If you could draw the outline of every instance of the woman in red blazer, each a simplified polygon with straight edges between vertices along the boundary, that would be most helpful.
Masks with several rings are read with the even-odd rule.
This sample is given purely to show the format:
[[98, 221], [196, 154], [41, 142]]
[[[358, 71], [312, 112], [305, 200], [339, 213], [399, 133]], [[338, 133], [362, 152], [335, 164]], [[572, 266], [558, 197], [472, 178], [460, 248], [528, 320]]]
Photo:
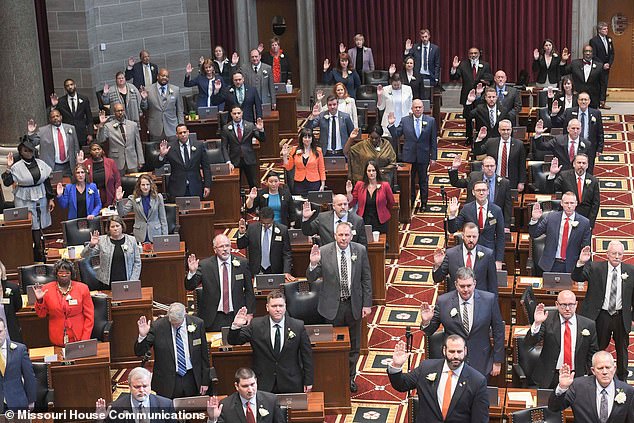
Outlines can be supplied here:
[[363, 180], [357, 182], [353, 189], [352, 182], [348, 180], [346, 186], [348, 200], [350, 208], [358, 204], [357, 214], [363, 218], [365, 224], [371, 225], [373, 231], [378, 231], [382, 233], [387, 234], [388, 222], [391, 217], [390, 211], [395, 202], [392, 190], [388, 182], [382, 180], [381, 173], [377, 171], [379, 168], [373, 160], [367, 162], [364, 172]]
[[63, 347], [66, 343], [90, 339], [94, 323], [94, 308], [88, 286], [81, 282], [72, 281], [73, 265], [70, 261], [63, 259], [56, 263], [54, 269], [57, 279], [43, 286], [35, 285], [35, 295], [37, 299], [35, 306], [36, 315], [41, 318], [48, 317], [49, 323], [49, 339], [53, 345]]
[[78, 153], [77, 163], [83, 163], [88, 170], [89, 176], [89, 180], [97, 185], [100, 195], [103, 208], [116, 204], [116, 190], [121, 184], [121, 180], [118, 168], [113, 159], [105, 157], [102, 147], [97, 143], [90, 144], [90, 157], [84, 160], [83, 152]]
[[285, 144], [282, 149], [282, 155], [284, 167], [288, 172], [295, 168], [294, 179], [294, 186], [291, 194], [306, 196], [309, 191], [323, 191], [325, 186], [326, 179], [324, 157], [318, 141], [314, 136], [311, 129], [304, 128], [300, 131], [299, 138], [299, 146], [293, 147], [289, 150], [288, 144]]

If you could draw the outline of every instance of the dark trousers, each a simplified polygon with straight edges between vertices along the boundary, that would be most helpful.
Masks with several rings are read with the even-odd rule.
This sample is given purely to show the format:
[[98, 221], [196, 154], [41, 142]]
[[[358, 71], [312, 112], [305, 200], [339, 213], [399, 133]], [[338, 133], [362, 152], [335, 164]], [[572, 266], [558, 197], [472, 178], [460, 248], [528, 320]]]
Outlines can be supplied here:
[[235, 311], [233, 312], [225, 313], [218, 311], [215, 318], [209, 327], [209, 322], [206, 322], [207, 328], [206, 326], [206, 331], [216, 332], [220, 332], [223, 327], [231, 326], [235, 316]]
[[253, 165], [247, 165], [241, 160], [239, 165], [237, 166], [245, 176], [250, 189], [251, 188], [259, 186], [258, 181], [259, 166], [257, 164]]
[[361, 329], [361, 319], [355, 320], [352, 311], [351, 300], [349, 299], [345, 301], [340, 301], [335, 319], [327, 322], [336, 327], [340, 327], [347, 326], [349, 329], [351, 348], [349, 355], [349, 362], [350, 378], [353, 379], [356, 373], [356, 364], [359, 358]]
[[560, 261], [556, 259], [550, 271], [552, 272], [567, 273], [566, 268], [566, 263], [562, 261]]
[[428, 175], [429, 161], [420, 162], [412, 163], [411, 186], [411, 200], [413, 204], [416, 198], [416, 183], [418, 182], [420, 193], [421, 204], [426, 205], [428, 198]]
[[473, 142], [473, 125], [472, 120], [469, 116], [468, 109], [467, 111], [466, 106], [463, 106], [463, 116], [465, 120], [465, 131], [466, 141], [467, 145], [471, 145]]
[[609, 70], [602, 69], [599, 79], [599, 84], [600, 102], [602, 103], [606, 101], [609, 76]]
[[598, 342], [598, 346], [600, 350], [605, 350], [609, 344], [611, 338], [614, 338], [615, 347], [617, 355], [617, 376], [621, 381], [626, 382], [628, 373], [627, 365], [628, 363], [628, 343], [629, 345], [628, 332], [624, 329], [622, 314], [620, 310], [611, 316], [606, 310], [601, 310], [596, 320], [596, 326]]
[[198, 396], [199, 394], [195, 380], [193, 370], [188, 370], [185, 375], [181, 376], [177, 374], [175, 376], [175, 382], [173, 394], [170, 398], [180, 398], [185, 397]]

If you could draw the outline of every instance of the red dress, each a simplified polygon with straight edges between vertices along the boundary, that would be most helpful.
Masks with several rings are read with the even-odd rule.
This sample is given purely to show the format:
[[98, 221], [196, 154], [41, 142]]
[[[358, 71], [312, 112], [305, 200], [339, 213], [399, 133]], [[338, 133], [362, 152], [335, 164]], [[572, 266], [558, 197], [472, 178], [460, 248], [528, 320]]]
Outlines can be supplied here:
[[57, 282], [53, 281], [43, 286], [42, 290], [47, 292], [42, 301], [35, 304], [35, 310], [39, 318], [48, 317], [49, 323], [49, 338], [52, 344], [58, 346], [64, 346], [64, 329], [68, 337], [68, 342], [72, 342], [90, 339], [94, 321], [94, 308], [88, 287], [83, 283], [72, 280], [70, 292], [65, 297], [58, 288]]

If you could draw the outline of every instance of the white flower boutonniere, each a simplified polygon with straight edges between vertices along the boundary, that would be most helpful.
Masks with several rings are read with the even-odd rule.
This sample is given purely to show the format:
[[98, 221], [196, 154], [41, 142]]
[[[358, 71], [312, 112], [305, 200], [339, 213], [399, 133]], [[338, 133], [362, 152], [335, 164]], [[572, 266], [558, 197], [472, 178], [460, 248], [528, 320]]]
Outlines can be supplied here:
[[259, 410], [258, 411], [261, 416], [264, 417], [270, 414], [265, 408], [259, 408]]
[[280, 229], [277, 227], [275, 227], [274, 230], [274, 232], [278, 234], [280, 233]]
[[284, 58], [286, 56], [282, 53], [280, 56], [280, 58]]
[[227, 129], [232, 130], [233, 130], [233, 126], [232, 125], [228, 125]]
[[349, 104], [351, 103], [351, 99], [349, 98], [347, 98], [344, 100], [345, 104]]
[[494, 217], [490, 211], [487, 212], [487, 217], [490, 219]]
[[352, 254], [351, 257], [351, 261], [354, 262], [357, 260], [357, 254]]
[[268, 73], [266, 70], [263, 70], [262, 73], [265, 77]]
[[116, 122], [112, 124], [113, 128], [117, 128], [119, 127], [119, 123], [117, 122]]
[[572, 221], [571, 224], [573, 228], [576, 228], [578, 226], [579, 222], [577, 221]]
[[198, 149], [194, 146], [192, 146], [191, 149], [191, 151], [195, 151]]
[[478, 66], [479, 68], [483, 68], [483, 64], [478, 64]]
[[508, 92], [506, 91], [502, 91], [502, 93], [504, 96], [508, 95]]
[[128, 251], [128, 247], [129, 249], [128, 245], [124, 244], [122, 245], [122, 249], [124, 252]]
[[233, 93], [234, 92], [234, 88], [230, 88], [229, 91], [229, 92]]
[[586, 179], [585, 182], [586, 185], [588, 185], [592, 182], [591, 181], [590, 179]]
[[556, 58], [559, 57], [558, 54], [554, 53], [553, 56], [554, 57]]
[[168, 94], [173, 94], [174, 92], [172, 88], [169, 88], [168, 92], [170, 93]]
[[151, 70], [154, 71], [155, 70], [155, 66], [151, 66]]
[[293, 331], [289, 329], [288, 334], [288, 339], [293, 339], [296, 335]]
[[303, 150], [298, 148], [297, 150], [296, 148], [295, 154], [303, 154]]
[[621, 274], [621, 278], [622, 280], [626, 280], [629, 276], [628, 274], [624, 272], [624, 273]]
[[324, 117], [326, 120], [330, 119], [330, 114], [325, 114]]
[[455, 317], [458, 313], [457, 309], [455, 307], [451, 309], [450, 314], [451, 317]]
[[17, 348], [17, 344], [16, 344], [12, 342], [10, 344], [10, 348], [11, 350], [15, 350]]
[[235, 259], [233, 259], [232, 262], [233, 266], [238, 267], [240, 266], [240, 264], [239, 260]]
[[585, 143], [581, 142], [579, 146], [580, 148], [584, 148], [585, 150], [586, 146]]
[[264, 197], [262, 198], [268, 199], [269, 198], [269, 194], [266, 193], [262, 195]]
[[596, 122], [596, 118], [597, 117], [593, 116], [592, 115], [591, 120], [594, 124]]
[[593, 68], [596, 68], [596, 64], [594, 62], [592, 65]]
[[88, 194], [92, 195], [93, 193], [94, 195], [94, 190], [90, 189], [88, 189]]
[[583, 337], [584, 336], [590, 336], [590, 333], [588, 329], [583, 329], [581, 333]]
[[83, 101], [80, 97], [78, 100], [78, 104], [79, 102], [80, 104], [84, 102]]
[[477, 253], [477, 257], [480, 258], [484, 257], [484, 253], [482, 251], [478, 251]]
[[187, 331], [190, 333], [192, 333], [196, 331], [197, 327], [196, 325], [192, 323], [187, 326]]
[[73, 132], [73, 130], [69, 128], [67, 132], [68, 134], [72, 134]]
[[138, 196], [135, 200], [136, 202], [140, 204], [141, 202], [141, 198], [139, 197]]
[[422, 124], [423, 128], [424, 127], [428, 125], [427, 121], [424, 121], [423, 119]]
[[615, 396], [614, 400], [619, 404], [624, 404], [627, 399], [625, 392], [621, 389], [618, 389], [617, 392], [618, 392]]
[[431, 373], [427, 374], [426, 379], [431, 382], [433, 382], [435, 381], [437, 377], [437, 373], [433, 372], [435, 373]]
[[7, 295], [11, 295], [12, 293], [12, 289], [7, 287], [6, 289], [5, 287], [5, 294]]

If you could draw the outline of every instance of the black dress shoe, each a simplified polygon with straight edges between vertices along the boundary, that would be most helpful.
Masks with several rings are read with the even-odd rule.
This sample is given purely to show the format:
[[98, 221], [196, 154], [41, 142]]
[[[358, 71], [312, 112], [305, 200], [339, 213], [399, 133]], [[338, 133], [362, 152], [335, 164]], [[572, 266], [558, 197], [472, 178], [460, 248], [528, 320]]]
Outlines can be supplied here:
[[358, 391], [358, 387], [354, 380], [351, 380], [350, 383], [350, 390], [352, 393], [356, 393]]
[[427, 205], [426, 203], [422, 203], [420, 207], [419, 208], [419, 212], [425, 212], [427, 209]]

